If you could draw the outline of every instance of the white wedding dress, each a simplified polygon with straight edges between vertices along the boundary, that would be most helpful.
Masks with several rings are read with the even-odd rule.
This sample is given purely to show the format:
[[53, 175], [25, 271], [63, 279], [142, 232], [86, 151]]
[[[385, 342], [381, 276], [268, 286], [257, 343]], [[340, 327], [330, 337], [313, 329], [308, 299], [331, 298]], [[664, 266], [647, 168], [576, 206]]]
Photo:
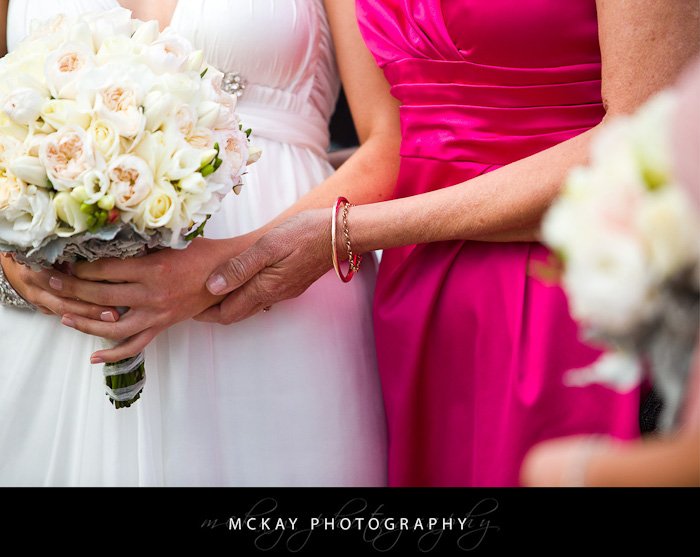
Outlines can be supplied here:
[[[345, 286], [330, 272], [301, 297], [274, 305], [273, 309], [231, 327], [185, 322], [160, 335], [147, 349], [147, 381], [142, 399], [129, 409], [115, 410], [105, 397], [101, 369], [88, 363], [91, 352], [98, 348], [96, 339], [65, 327], [53, 316], [0, 307], [0, 485], [213, 486], [379, 486], [385, 484], [385, 423], [375, 359], [371, 312], [375, 269], [369, 261], [357, 278]], [[209, 62], [225, 72], [238, 71], [249, 82], [238, 106], [244, 122], [255, 130], [255, 143], [263, 149], [263, 158], [250, 170], [241, 196], [229, 196], [222, 211], [207, 226], [208, 237], [226, 237], [248, 232], [270, 220], [332, 173], [324, 152], [328, 142], [327, 124], [339, 88], [331, 39], [321, 0], [180, 0], [171, 25], [205, 52]], [[117, 0], [11, 0], [8, 19], [8, 45], [11, 50], [26, 33], [32, 18], [116, 8]]]

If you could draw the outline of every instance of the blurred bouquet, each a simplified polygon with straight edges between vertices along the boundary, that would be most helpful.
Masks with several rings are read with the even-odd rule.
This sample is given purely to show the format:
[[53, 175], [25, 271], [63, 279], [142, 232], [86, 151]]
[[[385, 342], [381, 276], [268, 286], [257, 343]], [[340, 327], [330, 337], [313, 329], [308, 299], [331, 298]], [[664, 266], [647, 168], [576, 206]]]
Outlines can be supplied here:
[[[188, 41], [170, 30], [160, 33], [157, 22], [132, 20], [130, 11], [121, 8], [74, 18], [60, 16], [46, 23], [34, 24], [31, 34], [17, 49], [0, 60], [0, 252], [11, 253], [17, 261], [36, 267], [107, 257], [129, 258], [159, 247], [183, 248], [204, 229], [207, 219], [218, 210], [226, 193], [239, 190], [246, 167], [261, 154], [252, 147], [236, 113], [236, 97], [221, 90], [223, 74], [206, 64], [201, 51], [194, 51]], [[126, 407], [139, 398], [145, 378], [143, 355], [105, 367], [107, 394], [116, 407]]]
[[610, 350], [590, 367], [570, 372], [567, 379], [570, 384], [579, 385], [600, 382], [622, 391], [635, 387], [642, 378], [645, 363], [649, 364], [654, 382], [664, 402], [663, 428], [672, 425], [683, 396], [683, 381], [673, 377], [687, 373], [698, 333], [700, 271], [699, 218], [673, 174], [670, 123], [676, 100], [672, 92], [663, 92], [650, 100], [633, 116], [617, 118], [604, 127], [593, 141], [590, 165], [571, 171], [561, 194], [544, 218], [543, 239], [559, 257], [564, 267], [563, 280], [573, 316], [583, 323], [589, 339], [600, 342]]

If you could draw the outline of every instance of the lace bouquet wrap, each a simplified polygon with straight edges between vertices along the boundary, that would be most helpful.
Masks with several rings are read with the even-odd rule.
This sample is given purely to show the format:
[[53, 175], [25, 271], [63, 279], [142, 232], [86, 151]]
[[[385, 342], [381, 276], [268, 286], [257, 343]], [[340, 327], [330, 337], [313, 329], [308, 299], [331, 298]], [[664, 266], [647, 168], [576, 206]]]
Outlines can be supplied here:
[[667, 431], [677, 419], [700, 323], [700, 219], [673, 172], [670, 126], [677, 101], [673, 92], [663, 92], [652, 98], [633, 116], [620, 117], [607, 124], [593, 141], [590, 165], [572, 170], [560, 196], [544, 218], [543, 239], [555, 251], [563, 265], [563, 281], [574, 317], [581, 321], [588, 337], [608, 349], [591, 367], [570, 372], [566, 380], [574, 386], [600, 382], [621, 391], [636, 387], [647, 368], [664, 403], [661, 425]]
[[[236, 112], [236, 97], [221, 89], [224, 74], [207, 64], [201, 51], [195, 51], [187, 40], [168, 29], [160, 33], [157, 22], [133, 20], [129, 11], [121, 8], [74, 18], [60, 16], [42, 24], [35, 22], [28, 38], [0, 61], [0, 252], [11, 253], [16, 261], [38, 268], [108, 257], [135, 257], [160, 248], [181, 249], [202, 232], [209, 217], [218, 210], [228, 192], [239, 191], [247, 165], [257, 160], [260, 152], [249, 144], [250, 129], [244, 131]], [[129, 407], [140, 395], [145, 381], [144, 355], [104, 367], [107, 394], [116, 408]]]

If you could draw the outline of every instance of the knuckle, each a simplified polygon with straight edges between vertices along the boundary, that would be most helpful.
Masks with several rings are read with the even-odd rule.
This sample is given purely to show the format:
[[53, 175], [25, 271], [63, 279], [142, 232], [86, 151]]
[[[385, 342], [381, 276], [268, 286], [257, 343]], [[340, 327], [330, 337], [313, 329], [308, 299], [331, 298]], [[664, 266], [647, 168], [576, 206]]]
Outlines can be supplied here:
[[237, 281], [241, 281], [245, 280], [246, 274], [246, 266], [240, 258], [236, 257], [231, 259], [225, 264], [224, 269], [224, 273], [230, 278]]

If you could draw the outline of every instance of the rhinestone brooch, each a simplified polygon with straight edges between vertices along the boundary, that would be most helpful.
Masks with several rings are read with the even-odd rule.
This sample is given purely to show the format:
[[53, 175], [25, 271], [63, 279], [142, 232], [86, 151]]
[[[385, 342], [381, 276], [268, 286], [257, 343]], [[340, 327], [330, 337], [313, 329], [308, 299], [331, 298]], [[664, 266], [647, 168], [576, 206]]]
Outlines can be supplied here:
[[222, 84], [222, 89], [228, 93], [241, 97], [242, 96], [247, 85], [247, 81], [237, 72], [224, 73]]

